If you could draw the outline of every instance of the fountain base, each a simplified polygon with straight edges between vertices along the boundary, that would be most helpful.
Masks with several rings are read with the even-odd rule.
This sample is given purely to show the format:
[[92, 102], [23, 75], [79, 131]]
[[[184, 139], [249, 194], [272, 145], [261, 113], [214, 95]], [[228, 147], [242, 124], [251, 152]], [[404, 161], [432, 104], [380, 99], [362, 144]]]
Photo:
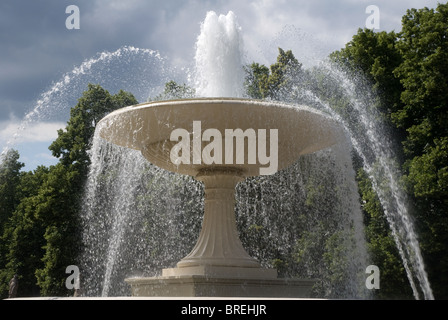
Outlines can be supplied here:
[[310, 297], [312, 287], [317, 280], [286, 279], [272, 278], [273, 279], [226, 277], [213, 277], [201, 275], [185, 275], [181, 276], [168, 276], [141, 278], [129, 278], [125, 280], [131, 287], [132, 296], [137, 297], [249, 297], [272, 298], [306, 298]]
[[213, 266], [211, 265], [200, 265], [198, 266], [186, 267], [168, 268], [162, 270], [162, 277], [169, 277], [192, 276], [199, 276], [219, 278], [233, 278], [256, 279], [277, 279], [277, 270], [275, 269], [244, 267]]
[[132, 278], [124, 279], [131, 287], [132, 296], [139, 297], [254, 297], [277, 298], [306, 298], [310, 297], [312, 287], [317, 280], [299, 279], [287, 279], [277, 278], [277, 270], [272, 268], [201, 265], [197, 265], [163, 269], [161, 277]]

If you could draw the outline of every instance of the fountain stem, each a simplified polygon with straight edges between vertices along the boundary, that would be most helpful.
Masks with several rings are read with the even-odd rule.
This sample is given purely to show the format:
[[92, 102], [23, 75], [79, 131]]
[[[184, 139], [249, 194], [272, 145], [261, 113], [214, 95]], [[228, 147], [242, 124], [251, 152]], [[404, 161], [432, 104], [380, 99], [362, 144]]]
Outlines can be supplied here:
[[234, 209], [235, 203], [235, 188], [237, 183], [243, 180], [243, 176], [240, 171], [233, 168], [221, 168], [213, 170], [200, 171], [195, 179], [204, 182], [205, 192], [204, 218], [201, 232], [195, 246], [191, 252], [177, 264], [177, 268], [199, 266], [253, 267], [260, 268], [259, 263], [253, 258], [249, 256], [243, 247], [238, 235], [236, 224]]

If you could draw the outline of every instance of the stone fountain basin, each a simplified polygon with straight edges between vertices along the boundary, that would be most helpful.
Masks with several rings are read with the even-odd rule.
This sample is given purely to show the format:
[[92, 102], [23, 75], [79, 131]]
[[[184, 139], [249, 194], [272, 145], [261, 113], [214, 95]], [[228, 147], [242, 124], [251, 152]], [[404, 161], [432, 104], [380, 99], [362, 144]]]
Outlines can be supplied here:
[[[271, 129], [278, 129], [278, 170], [286, 168], [295, 162], [299, 156], [317, 151], [331, 146], [341, 140], [342, 131], [337, 122], [326, 115], [310, 108], [299, 105], [289, 105], [264, 101], [229, 98], [191, 99], [163, 101], [145, 103], [120, 109], [111, 113], [101, 120], [99, 124], [101, 137], [120, 146], [142, 151], [144, 157], [158, 167], [177, 173], [195, 176], [203, 169], [220, 167], [233, 168], [239, 171], [241, 176], [257, 176], [260, 172], [260, 168], [268, 165], [257, 162], [253, 164], [247, 164], [247, 141], [246, 143], [244, 164], [237, 164], [236, 158], [230, 167], [228, 163], [208, 165], [203, 163], [199, 164], [174, 164], [170, 158], [170, 151], [177, 142], [170, 141], [170, 136], [174, 129], [181, 128], [187, 130], [193, 138], [193, 121], [200, 121], [202, 132], [210, 128], [219, 130], [222, 134], [222, 145], [224, 149], [225, 129], [255, 129], [265, 129], [267, 133], [265, 144], [268, 156], [270, 151], [269, 134]], [[210, 142], [201, 142], [203, 147]]]
[[[290, 166], [302, 155], [330, 147], [343, 139], [343, 131], [337, 122], [325, 115], [307, 107], [252, 100], [221, 98], [208, 98], [153, 102], [127, 107], [113, 112], [101, 120], [97, 128], [102, 138], [120, 146], [141, 151], [144, 157], [156, 166], [174, 172], [191, 176], [204, 183], [204, 217], [201, 231], [196, 244], [188, 255], [178, 262], [176, 268], [162, 269], [162, 277], [127, 279], [132, 288], [133, 295], [167, 296], [178, 295], [241, 295], [282, 296], [288, 291], [287, 296], [306, 296], [314, 281], [296, 282], [277, 278], [277, 270], [262, 268], [260, 264], [246, 252], [238, 236], [234, 210], [234, 194], [237, 183], [246, 177], [259, 175], [267, 165], [266, 158], [275, 159], [275, 172]], [[179, 144], [178, 135], [173, 141], [172, 134], [177, 128], [182, 133], [180, 141], [184, 139], [189, 147], [181, 151], [189, 156], [189, 163], [173, 163], [173, 147]], [[222, 163], [209, 163], [211, 158], [215, 159], [216, 151], [225, 148], [229, 141], [236, 144], [222, 152]], [[218, 146], [208, 153], [201, 151], [217, 140]], [[226, 135], [227, 130], [233, 132], [238, 129], [241, 134], [238, 138]], [[214, 132], [213, 137], [204, 140], [206, 133]], [[243, 138], [246, 131], [251, 132], [250, 139]], [[244, 161], [236, 159], [244, 153]], [[266, 157], [260, 156], [259, 150], [263, 150]], [[252, 155], [257, 152], [256, 162]]]

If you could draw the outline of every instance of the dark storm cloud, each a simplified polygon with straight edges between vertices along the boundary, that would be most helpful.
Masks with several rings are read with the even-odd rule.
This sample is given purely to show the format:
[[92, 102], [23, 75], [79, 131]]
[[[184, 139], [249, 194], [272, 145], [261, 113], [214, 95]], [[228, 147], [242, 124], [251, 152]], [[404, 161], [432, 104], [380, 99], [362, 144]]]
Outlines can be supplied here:
[[[436, 1], [387, 1], [383, 0], [371, 1], [346, 0], [336, 1], [329, 0], [313, 1], [257, 0], [246, 1], [234, 0], [152, 0], [41, 0], [37, 1], [11, 0], [1, 0], [0, 6], [0, 122], [14, 117], [20, 118], [31, 108], [40, 95], [64, 74], [99, 52], [116, 50], [125, 45], [156, 50], [176, 62], [191, 62], [194, 55], [194, 43], [200, 29], [200, 23], [209, 9], [225, 15], [229, 10], [234, 11], [243, 30], [248, 51], [266, 54], [268, 59], [261, 59], [260, 63], [269, 63], [276, 56], [276, 37], [288, 44], [290, 35], [278, 35], [286, 24], [323, 41], [318, 46], [324, 46], [323, 55], [342, 47], [366, 20], [365, 7], [375, 2], [381, 10], [383, 28], [390, 30], [397, 26], [401, 17], [409, 7], [435, 6]], [[64, 23], [68, 16], [65, 12], [66, 6], [74, 4], [80, 8], [80, 30], [67, 30]], [[296, 47], [290, 46], [300, 56], [304, 46], [299, 42]], [[268, 48], [260, 49], [260, 44], [271, 41]], [[315, 56], [315, 52], [303, 52], [304, 57]]]
[[[176, 21], [176, 14], [182, 7], [184, 1], [76, 1], [46, 0], [42, 1], [2, 0], [0, 6], [0, 121], [9, 119], [13, 116], [20, 118], [33, 107], [33, 103], [53, 82], [58, 81], [61, 76], [94, 55], [105, 50], [114, 51], [125, 45], [155, 49], [163, 52], [169, 50], [170, 36], [166, 33], [172, 21]], [[68, 30], [64, 24], [67, 18], [66, 7], [72, 4], [77, 5], [80, 10], [80, 30]]]
[[[70, 45], [70, 41], [68, 31], [65, 27], [65, 20], [68, 15], [64, 13], [66, 7], [71, 1], [62, 1], [50, 0], [42, 1], [4, 0], [0, 4], [0, 42], [1, 46], [0, 55], [0, 120], [7, 118], [12, 114], [18, 117], [22, 117], [24, 112], [28, 110], [32, 102], [61, 72], [66, 71], [67, 67], [76, 63], [80, 56]], [[90, 6], [86, 0], [84, 6]]]
[[[331, 52], [344, 46], [365, 22], [366, 17], [365, 8], [372, 4], [377, 5], [381, 11], [381, 31], [400, 30], [400, 20], [408, 8], [436, 7], [438, 0], [313, 0], [73, 0], [0, 0], [0, 152], [16, 135], [25, 114], [33, 109], [46, 91], [52, 88], [54, 84], [65, 80], [64, 76], [90, 59], [96, 59], [101, 52], [115, 52], [126, 46], [156, 50], [172, 64], [178, 67], [191, 67], [194, 62], [195, 41], [200, 31], [200, 25], [209, 10], [223, 15], [233, 10], [242, 29], [247, 62], [258, 62], [268, 65], [276, 59], [279, 47], [293, 51], [296, 57], [307, 67], [319, 62]], [[113, 83], [115, 87], [133, 92], [135, 79], [140, 83], [140, 96], [144, 96], [148, 87], [155, 92], [161, 89], [166, 78], [154, 79], [153, 74], [161, 73], [147, 67], [143, 59], [142, 65], [137, 64], [125, 71], [128, 78], [118, 71], [92, 69], [90, 78], [83, 75], [78, 84], [75, 80], [62, 98], [56, 94], [43, 110], [52, 116], [35, 119], [35, 123], [27, 123], [20, 139], [24, 144], [18, 147], [21, 154], [28, 158], [34, 168], [41, 160], [40, 154], [48, 155], [48, 145], [57, 136], [56, 129], [64, 127], [69, 115], [69, 109], [86, 88], [86, 81], [104, 84]], [[64, 24], [69, 15], [65, 12], [68, 5], [77, 5], [80, 11], [80, 30], [68, 30]], [[150, 84], [146, 82], [146, 74], [151, 74]], [[102, 68], [102, 64], [98, 63], [95, 68]], [[161, 82], [154, 86], [153, 80]], [[139, 78], [135, 74], [144, 74]]]

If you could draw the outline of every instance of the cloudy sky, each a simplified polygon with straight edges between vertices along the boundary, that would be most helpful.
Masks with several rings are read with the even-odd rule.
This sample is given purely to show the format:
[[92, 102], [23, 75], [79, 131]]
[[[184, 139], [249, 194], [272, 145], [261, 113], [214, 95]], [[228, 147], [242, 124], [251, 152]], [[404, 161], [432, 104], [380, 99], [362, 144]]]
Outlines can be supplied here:
[[[189, 68], [194, 57], [195, 42], [200, 30], [200, 25], [209, 10], [223, 15], [230, 11], [234, 12], [241, 27], [247, 59], [268, 65], [274, 62], [279, 48], [292, 49], [296, 57], [306, 66], [312, 65], [346, 44], [359, 28], [364, 28], [369, 14], [365, 12], [368, 5], [376, 5], [380, 11], [380, 31], [401, 31], [401, 18], [409, 8], [436, 7], [439, 1], [425, 0], [339, 0], [315, 0], [311, 1], [293, 0], [124, 0], [0, 0], [0, 152], [7, 144], [19, 150], [22, 162], [26, 164], [26, 170], [32, 170], [38, 165], [55, 163], [47, 148], [57, 135], [56, 130], [64, 126], [69, 117], [69, 111], [89, 82], [98, 82], [112, 92], [133, 82], [126, 90], [133, 92], [141, 102], [156, 84], [151, 78], [161, 71], [153, 64], [162, 64], [182, 70]], [[65, 11], [70, 4], [79, 7], [79, 29], [67, 29], [66, 21], [70, 14]], [[128, 73], [139, 75], [132, 78]], [[124, 58], [128, 63], [122, 63]]]

